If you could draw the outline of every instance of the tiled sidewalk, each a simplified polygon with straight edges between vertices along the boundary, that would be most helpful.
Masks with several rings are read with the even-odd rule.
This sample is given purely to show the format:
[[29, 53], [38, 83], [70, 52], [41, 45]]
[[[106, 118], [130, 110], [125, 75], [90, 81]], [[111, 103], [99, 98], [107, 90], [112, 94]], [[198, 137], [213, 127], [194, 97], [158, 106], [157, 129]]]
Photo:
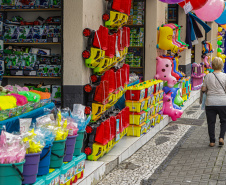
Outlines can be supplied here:
[[[200, 108], [200, 107], [196, 101], [191, 107], [187, 109], [182, 118], [176, 122], [171, 123], [128, 159], [121, 164], [110, 173], [101, 181], [100, 180], [99, 185], [155, 185], [203, 185], [226, 184], [226, 168], [225, 147], [220, 148], [217, 146], [213, 148], [208, 147], [209, 142], [207, 132], [207, 125], [205, 119], [205, 114]], [[219, 120], [218, 120], [216, 133], [216, 137], [218, 137], [219, 131]]]

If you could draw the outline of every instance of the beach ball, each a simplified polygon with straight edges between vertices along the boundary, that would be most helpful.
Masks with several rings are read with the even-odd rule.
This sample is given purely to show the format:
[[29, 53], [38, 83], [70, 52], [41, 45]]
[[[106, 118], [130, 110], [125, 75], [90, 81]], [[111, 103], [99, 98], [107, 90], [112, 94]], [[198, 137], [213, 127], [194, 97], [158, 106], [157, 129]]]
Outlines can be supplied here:
[[164, 3], [172, 4], [176, 4], [182, 2], [184, 0], [158, 0]]
[[[222, 25], [226, 24], [226, 1], [225, 3], [225, 7], [223, 12], [219, 18], [215, 20], [216, 23]], [[221, 32], [222, 30], [222, 29], [220, 26], [218, 29], [218, 32]], [[221, 28], [221, 31], [219, 31], [219, 28]]]
[[224, 10], [224, 0], [208, 0], [206, 4], [201, 8], [197, 10], [194, 11], [197, 17], [198, 17], [204, 21], [210, 22], [215, 20], [219, 18], [223, 12]]
[[185, 4], [186, 1], [186, 3], [190, 2], [193, 8], [193, 10], [195, 10], [199, 9], [204, 6], [207, 2], [209, 0], [188, 0], [184, 1], [178, 4], [183, 8]]
[[225, 31], [226, 29], [226, 23], [225, 25], [221, 25], [221, 27], [223, 27]]

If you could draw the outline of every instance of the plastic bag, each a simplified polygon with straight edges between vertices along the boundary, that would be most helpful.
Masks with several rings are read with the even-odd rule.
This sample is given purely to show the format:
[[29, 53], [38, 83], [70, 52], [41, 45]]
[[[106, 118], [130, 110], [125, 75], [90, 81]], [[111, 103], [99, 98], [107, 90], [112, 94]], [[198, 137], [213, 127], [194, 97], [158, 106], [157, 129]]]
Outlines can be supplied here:
[[202, 100], [201, 110], [205, 110], [205, 108], [206, 104], [205, 106], [206, 100], [206, 93], [203, 93]]

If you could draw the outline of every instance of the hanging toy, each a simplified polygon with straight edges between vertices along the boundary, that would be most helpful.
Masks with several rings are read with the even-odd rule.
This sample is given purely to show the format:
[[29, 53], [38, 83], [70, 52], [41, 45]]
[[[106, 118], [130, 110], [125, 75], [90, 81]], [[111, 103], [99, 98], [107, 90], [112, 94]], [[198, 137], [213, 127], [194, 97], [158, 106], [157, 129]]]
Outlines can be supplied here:
[[171, 117], [172, 121], [175, 121], [182, 116], [183, 112], [182, 110], [178, 110], [173, 108], [172, 100], [171, 96], [172, 92], [166, 94], [164, 94], [163, 101], [163, 114], [165, 115], [169, 115], [167, 116]]
[[170, 60], [166, 58], [162, 58], [158, 57], [157, 58], [156, 72], [155, 79], [159, 79], [163, 81], [167, 81], [168, 82], [168, 86], [172, 88], [177, 82], [176, 78], [171, 75], [172, 68], [172, 64]]

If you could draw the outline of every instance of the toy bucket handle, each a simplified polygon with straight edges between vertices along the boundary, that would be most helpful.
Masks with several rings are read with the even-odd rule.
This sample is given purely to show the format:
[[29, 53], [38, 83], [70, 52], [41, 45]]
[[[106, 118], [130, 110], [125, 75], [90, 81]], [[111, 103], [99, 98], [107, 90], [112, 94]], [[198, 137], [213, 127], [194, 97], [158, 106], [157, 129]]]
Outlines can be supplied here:
[[49, 154], [51, 147], [52, 146], [50, 146], [47, 153], [39, 160], [41, 161]]
[[59, 155], [52, 152], [50, 153], [53, 155], [59, 158], [63, 158], [66, 154], [66, 150], [67, 148], [65, 144], [65, 150], [63, 155], [61, 156], [59, 156]]
[[24, 177], [20, 170], [19, 170], [15, 164], [12, 164], [12, 167], [18, 172], [21, 177], [21, 180], [24, 181]]

